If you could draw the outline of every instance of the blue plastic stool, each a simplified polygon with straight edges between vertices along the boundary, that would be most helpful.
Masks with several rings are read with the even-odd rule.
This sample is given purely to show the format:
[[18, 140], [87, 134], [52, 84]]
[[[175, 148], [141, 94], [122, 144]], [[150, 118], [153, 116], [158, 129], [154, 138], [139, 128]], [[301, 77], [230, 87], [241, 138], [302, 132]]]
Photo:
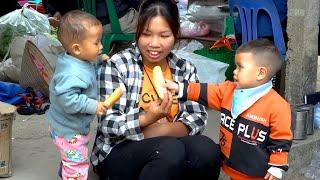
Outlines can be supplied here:
[[271, 21], [274, 40], [274, 42], [280, 53], [283, 60], [285, 60], [286, 52], [285, 44], [281, 27], [279, 16], [276, 8], [274, 4], [271, 0], [229, 0], [230, 14], [234, 18], [234, 10], [237, 9], [238, 11], [238, 15], [240, 18], [242, 34], [242, 44], [251, 40], [257, 39], [257, 26], [258, 12], [263, 9], [270, 17]]

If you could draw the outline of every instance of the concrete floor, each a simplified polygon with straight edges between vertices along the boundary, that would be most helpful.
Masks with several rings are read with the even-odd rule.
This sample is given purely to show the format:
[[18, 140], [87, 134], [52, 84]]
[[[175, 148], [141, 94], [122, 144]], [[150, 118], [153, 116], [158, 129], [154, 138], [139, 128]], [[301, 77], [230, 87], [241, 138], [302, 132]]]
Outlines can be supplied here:
[[[13, 173], [11, 177], [7, 178], [0, 178], [0, 180], [57, 180], [61, 179], [57, 175], [57, 167], [59, 162], [58, 153], [47, 133], [48, 127], [45, 119], [45, 115], [40, 115], [25, 116], [17, 115], [16, 119], [13, 124], [12, 145], [13, 145], [12, 154], [12, 169]], [[290, 168], [284, 180], [305, 180], [306, 178], [300, 175], [300, 170], [310, 164], [311, 159], [314, 151], [319, 151], [320, 145], [320, 131], [315, 131], [315, 135], [309, 136], [306, 140], [298, 141], [294, 141], [289, 156], [289, 160]], [[209, 118], [207, 127], [204, 134], [211, 138], [216, 142], [218, 142], [218, 126], [220, 117], [220, 113], [215, 111], [209, 110]], [[98, 178], [90, 169], [89, 176], [89, 180], [98, 180]], [[228, 180], [223, 173], [221, 173], [219, 180]], [[95, 134], [96, 123], [93, 123], [91, 132]], [[92, 148], [92, 140], [90, 146]]]
[[[7, 178], [4, 178], [4, 180], [58, 180], [59, 178], [57, 175], [57, 168], [59, 161], [58, 157], [58, 153], [51, 140], [47, 134], [48, 127], [45, 119], [45, 115], [35, 115], [27, 116], [17, 115], [16, 119], [13, 124], [12, 145], [13, 145], [12, 158], [12, 169], [13, 173], [11, 177]], [[209, 119], [207, 128], [205, 134], [212, 138], [216, 143], [218, 138], [218, 124], [220, 116], [218, 112], [213, 111], [209, 111]], [[89, 180], [98, 180], [98, 177], [90, 169]], [[92, 131], [94, 133], [96, 124], [92, 124]], [[92, 140], [90, 146], [92, 148]]]

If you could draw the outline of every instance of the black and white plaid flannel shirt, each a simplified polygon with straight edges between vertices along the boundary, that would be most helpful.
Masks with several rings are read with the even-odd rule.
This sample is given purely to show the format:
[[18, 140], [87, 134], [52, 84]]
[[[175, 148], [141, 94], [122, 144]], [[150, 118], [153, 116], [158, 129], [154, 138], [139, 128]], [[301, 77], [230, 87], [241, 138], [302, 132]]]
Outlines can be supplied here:
[[[139, 141], [145, 138], [140, 128], [139, 121], [139, 115], [142, 111], [138, 106], [141, 94], [142, 84], [144, 78], [142, 61], [140, 51], [134, 43], [133, 46], [123, 51], [112, 56], [111, 59], [104, 63], [99, 70], [98, 76], [99, 94], [100, 101], [104, 101], [107, 95], [110, 95], [119, 85], [124, 90], [124, 94], [117, 103], [98, 119], [99, 123], [96, 138], [91, 156], [91, 161], [94, 167], [95, 166], [106, 158], [114, 146], [125, 140]], [[193, 101], [179, 101], [179, 111], [174, 121], [180, 121], [186, 125], [190, 130], [190, 135], [200, 134], [204, 129], [207, 122], [207, 114], [205, 107]], [[173, 76], [173, 80], [177, 82], [187, 81], [190, 82], [198, 82], [197, 71], [194, 65], [187, 61], [177, 57], [172, 53], [170, 53], [167, 59]]]

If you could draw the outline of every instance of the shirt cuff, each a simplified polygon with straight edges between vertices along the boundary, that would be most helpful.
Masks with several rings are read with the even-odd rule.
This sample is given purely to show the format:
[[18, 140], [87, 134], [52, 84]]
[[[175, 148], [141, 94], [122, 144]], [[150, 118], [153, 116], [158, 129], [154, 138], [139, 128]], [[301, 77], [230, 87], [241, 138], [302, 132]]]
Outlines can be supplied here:
[[279, 179], [282, 179], [283, 174], [283, 170], [279, 168], [275, 167], [270, 167], [268, 170], [269, 173], [275, 177]]
[[91, 114], [96, 114], [96, 112], [98, 105], [98, 101], [93, 99], [90, 99], [88, 98], [86, 109], [86, 113]]

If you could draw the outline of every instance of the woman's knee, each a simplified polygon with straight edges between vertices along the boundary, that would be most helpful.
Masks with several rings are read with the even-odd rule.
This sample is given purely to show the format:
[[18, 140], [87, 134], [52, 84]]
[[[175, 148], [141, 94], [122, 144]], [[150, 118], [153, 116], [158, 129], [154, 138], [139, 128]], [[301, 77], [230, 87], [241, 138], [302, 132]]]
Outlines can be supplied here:
[[156, 153], [156, 158], [159, 159], [160, 159], [169, 165], [176, 166], [182, 166], [183, 162], [184, 164], [185, 156], [185, 147], [183, 143], [176, 138], [172, 137], [164, 137], [162, 141], [159, 143], [155, 153]]
[[214, 141], [209, 138], [205, 136], [199, 135], [185, 137], [180, 140], [185, 144], [186, 154], [186, 167], [187, 171], [184, 179], [201, 179], [205, 180], [210, 179], [218, 179], [220, 172], [220, 152], [219, 147]]
[[182, 173], [184, 168], [185, 156], [185, 148], [182, 142], [176, 138], [172, 137], [160, 137], [158, 143], [154, 149], [154, 155], [149, 159], [147, 164], [144, 166], [142, 171], [140, 172], [139, 179], [153, 179], [157, 180], [168, 179], [180, 179]]
[[188, 158], [192, 160], [193, 159], [199, 163], [202, 164], [211, 164], [217, 166], [219, 166], [220, 162], [220, 150], [219, 145], [217, 145], [214, 141], [207, 137], [202, 135], [197, 135], [193, 136], [189, 136], [182, 139], [185, 145], [186, 149], [186, 156], [188, 156]]

